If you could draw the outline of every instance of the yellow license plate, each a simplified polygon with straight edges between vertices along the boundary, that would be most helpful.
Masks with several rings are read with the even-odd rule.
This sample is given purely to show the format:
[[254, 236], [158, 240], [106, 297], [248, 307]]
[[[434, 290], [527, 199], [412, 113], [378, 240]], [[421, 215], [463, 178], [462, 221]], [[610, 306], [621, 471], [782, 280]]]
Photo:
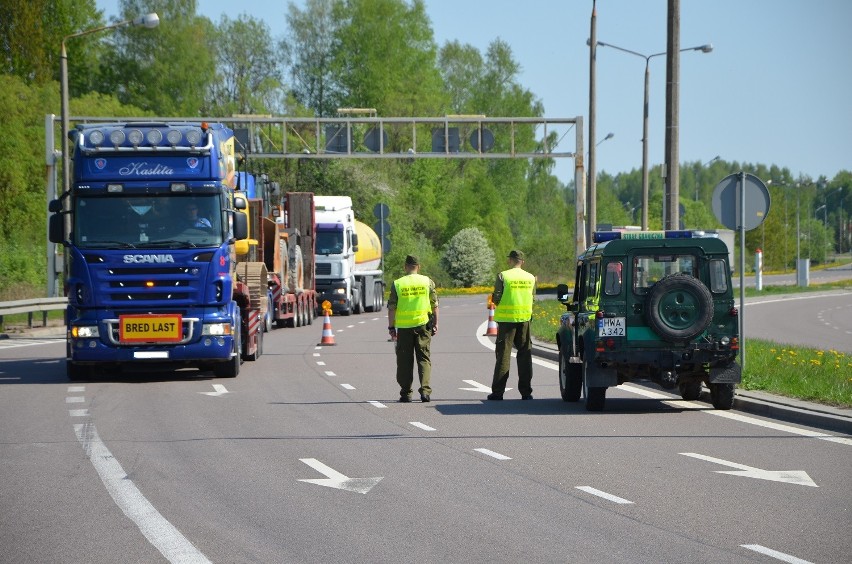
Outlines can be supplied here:
[[178, 342], [182, 340], [182, 316], [178, 314], [148, 314], [146, 315], [125, 315], [119, 317], [119, 341], [123, 343]]

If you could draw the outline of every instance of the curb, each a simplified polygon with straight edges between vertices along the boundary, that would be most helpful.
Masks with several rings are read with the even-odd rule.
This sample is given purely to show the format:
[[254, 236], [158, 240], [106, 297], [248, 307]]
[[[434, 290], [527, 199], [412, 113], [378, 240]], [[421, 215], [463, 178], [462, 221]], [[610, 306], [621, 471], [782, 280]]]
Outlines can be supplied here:
[[[741, 390], [737, 388], [734, 403], [734, 410], [759, 415], [791, 423], [796, 423], [830, 431], [847, 434], [852, 434], [852, 410], [837, 408], [820, 404], [798, 400], [764, 392]], [[533, 342], [532, 351], [533, 355], [545, 359], [558, 362], [558, 350], [555, 345]], [[703, 391], [700, 401], [709, 402], [709, 392]], [[631, 383], [645, 386], [645, 382], [640, 381]]]

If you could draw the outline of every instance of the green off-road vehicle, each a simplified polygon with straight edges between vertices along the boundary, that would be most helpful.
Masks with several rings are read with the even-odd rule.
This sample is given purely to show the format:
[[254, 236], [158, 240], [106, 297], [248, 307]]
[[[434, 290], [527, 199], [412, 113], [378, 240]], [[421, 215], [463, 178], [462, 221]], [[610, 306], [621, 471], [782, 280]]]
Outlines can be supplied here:
[[562, 283], [557, 288], [558, 300], [568, 307], [562, 316], [557, 334], [560, 390], [564, 401], [575, 402], [584, 397], [587, 410], [600, 411], [604, 408], [606, 389], [631, 380], [650, 380], [667, 389], [677, 388], [685, 401], [700, 398], [703, 383], [708, 386], [713, 406], [718, 409], [731, 409], [733, 402], [735, 385], [741, 381], [741, 367], [735, 360], [739, 349], [738, 318], [731, 282], [728, 248], [722, 240], [688, 231], [611, 231], [595, 233], [594, 242], [578, 259], [573, 297], [569, 297], [569, 287]]

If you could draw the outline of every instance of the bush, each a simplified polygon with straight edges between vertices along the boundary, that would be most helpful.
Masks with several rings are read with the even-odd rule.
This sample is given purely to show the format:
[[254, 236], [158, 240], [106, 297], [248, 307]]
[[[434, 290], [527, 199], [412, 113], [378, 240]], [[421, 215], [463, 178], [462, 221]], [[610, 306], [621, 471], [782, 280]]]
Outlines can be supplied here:
[[455, 286], [468, 288], [473, 286], [487, 284], [492, 276], [495, 263], [495, 255], [482, 232], [476, 227], [463, 229], [455, 234], [445, 246], [442, 261], [442, 266], [450, 276]]

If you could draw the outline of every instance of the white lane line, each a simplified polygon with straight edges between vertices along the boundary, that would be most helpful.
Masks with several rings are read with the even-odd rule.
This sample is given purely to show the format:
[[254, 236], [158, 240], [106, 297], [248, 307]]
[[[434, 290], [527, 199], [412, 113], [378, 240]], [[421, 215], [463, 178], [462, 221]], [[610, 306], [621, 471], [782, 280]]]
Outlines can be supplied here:
[[319, 357], [322, 355], [319, 353], [313, 353], [313, 356], [315, 357]]
[[72, 409], [74, 410], [69, 410], [69, 416], [74, 417], [86, 417], [90, 414], [89, 413], [88, 409]]
[[511, 460], [511, 457], [506, 456], [488, 449], [482, 448], [473, 449], [476, 451], [499, 460]]
[[745, 545], [740, 545], [740, 546], [776, 559], [785, 562], [792, 564], [812, 564], [810, 561], [804, 560], [785, 553], [773, 550], [758, 544], [753, 544]]
[[841, 437], [836, 437], [829, 434], [772, 422], [762, 420], [732, 412], [716, 410], [707, 410], [705, 413], [712, 415], [742, 422], [775, 430], [812, 438], [816, 438], [833, 442], [852, 445], [852, 439]]
[[[661, 400], [673, 407], [698, 411], [711, 415], [736, 420], [740, 422], [759, 426], [789, 433], [852, 446], [852, 438], [834, 436], [824, 433], [767, 421], [729, 411], [712, 409], [703, 405], [674, 399], [671, 396], [628, 383], [617, 386], [617, 388], [631, 393], [653, 399]], [[558, 365], [551, 364], [550, 367], [558, 370]], [[495, 348], [489, 340], [490, 348]], [[483, 330], [481, 326], [479, 331]]]
[[317, 365], [320, 366], [324, 366], [327, 364], [323, 361], [317, 361]]
[[83, 403], [85, 402], [85, 398], [80, 396], [73, 396], [71, 397], [66, 397], [66, 403]]
[[341, 388], [342, 387], [348, 390], [354, 390], [357, 389], [353, 386], [349, 384], [341, 384]]
[[10, 380], [8, 381], [15, 380], [21, 380], [21, 378], [19, 377], [0, 377], [0, 380], [5, 380], [3, 381]]
[[436, 431], [436, 429], [427, 425], [423, 423], [414, 421], [415, 422], [410, 422], [411, 425], [419, 428], [426, 431]]
[[93, 424], [75, 424], [74, 429], [79, 441], [110, 495], [125, 515], [133, 521], [146, 538], [169, 562], [193, 563], [206, 563], [210, 562], [189, 540], [158, 512], [156, 508], [144, 497], [100, 438]]
[[580, 490], [595, 496], [603, 498], [618, 504], [633, 504], [634, 502], [625, 499], [602, 491], [592, 487], [588, 486], [577, 486], [576, 489]]
[[68, 393], [75, 393], [84, 392], [85, 390], [85, 386], [69, 386], [67, 390]]
[[325, 371], [325, 375], [331, 377], [337, 376], [335, 375], [337, 374], [332, 371]]
[[373, 400], [367, 402], [377, 408], [387, 408], [387, 405], [386, 405], [381, 402]]

